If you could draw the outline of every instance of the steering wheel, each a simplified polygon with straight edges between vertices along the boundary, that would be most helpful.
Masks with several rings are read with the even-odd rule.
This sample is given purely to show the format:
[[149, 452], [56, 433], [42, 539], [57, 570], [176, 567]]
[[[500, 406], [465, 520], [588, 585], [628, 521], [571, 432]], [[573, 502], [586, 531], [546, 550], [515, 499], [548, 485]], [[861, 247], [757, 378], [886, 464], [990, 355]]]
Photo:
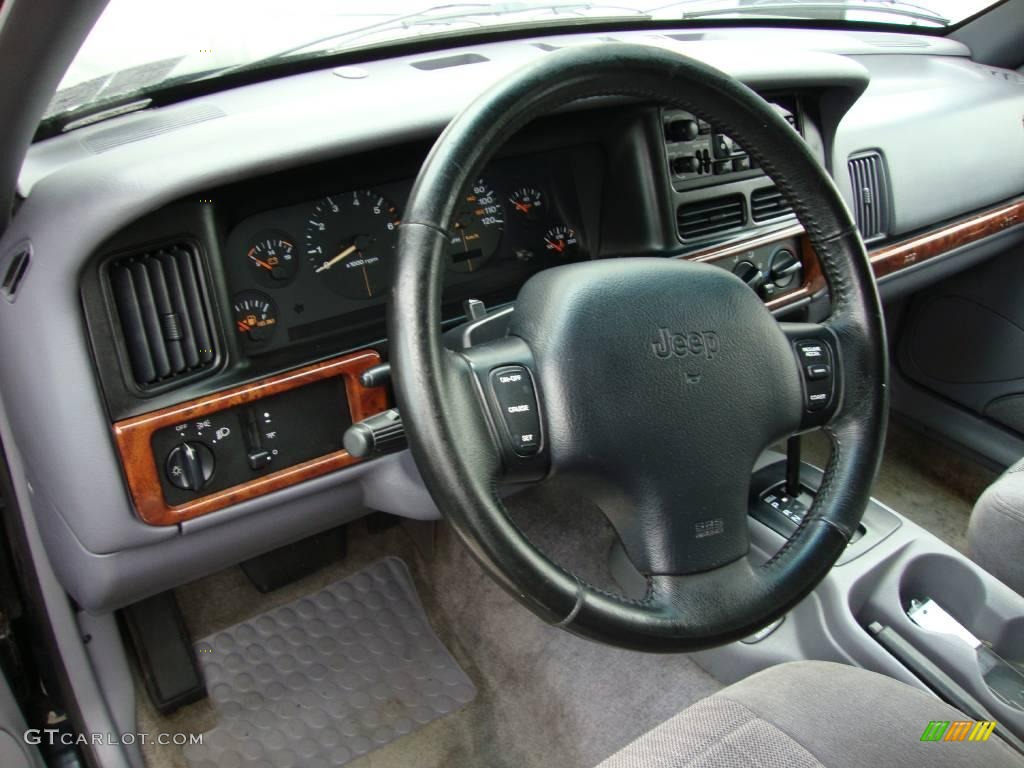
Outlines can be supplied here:
[[[758, 94], [719, 70], [664, 50], [639, 45], [607, 44], [562, 49], [515, 73], [479, 97], [453, 120], [434, 145], [414, 184], [399, 234], [396, 274], [389, 312], [393, 383], [414, 458], [436, 504], [490, 575], [543, 620], [593, 640], [643, 651], [692, 651], [737, 640], [782, 616], [820, 582], [846, 547], [864, 511], [885, 438], [887, 355], [882, 310], [863, 242], [829, 176], [793, 129]], [[833, 304], [825, 323], [779, 323], [743, 281], [719, 267], [662, 257], [606, 259], [551, 268], [534, 275], [519, 292], [507, 337], [453, 352], [441, 337], [441, 298], [452, 222], [463, 194], [496, 150], [527, 122], [576, 100], [610, 95], [684, 109], [717, 126], [746, 149], [788, 198], [822, 264]], [[554, 475], [582, 481], [617, 532], [627, 554], [648, 585], [641, 600], [614, 595], [590, 585], [543, 555], [505, 514], [499, 483], [539, 481]], [[791, 539], [767, 562], [758, 566], [749, 559], [748, 490], [756, 457], [779, 438], [820, 426], [831, 436], [832, 454], [813, 505]]]

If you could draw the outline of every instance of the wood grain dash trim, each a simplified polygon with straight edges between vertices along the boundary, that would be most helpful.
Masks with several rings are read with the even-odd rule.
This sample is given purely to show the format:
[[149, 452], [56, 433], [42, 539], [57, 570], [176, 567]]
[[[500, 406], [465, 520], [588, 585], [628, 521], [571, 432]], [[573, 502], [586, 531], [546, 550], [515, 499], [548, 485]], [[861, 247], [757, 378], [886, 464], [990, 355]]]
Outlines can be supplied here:
[[[967, 216], [919, 235], [870, 250], [869, 257], [876, 279], [888, 276], [917, 265], [961, 247], [1024, 224], [1024, 197], [1020, 197], [981, 212]], [[766, 301], [766, 306], [773, 310], [788, 306], [816, 294], [827, 287], [820, 263], [801, 226], [797, 224], [787, 228], [749, 239], [728, 243], [684, 256], [689, 260], [712, 262], [739, 254], [751, 249], [800, 236], [804, 269], [804, 281], [801, 287]]]
[[1024, 223], [1024, 198], [1018, 198], [1007, 203], [961, 219], [950, 224], [902, 241], [882, 246], [870, 252], [870, 259], [876, 279], [890, 275], [947, 253], [955, 249], [978, 241]]
[[165, 503], [159, 476], [159, 468], [151, 447], [152, 436], [158, 430], [334, 377], [342, 377], [347, 395], [349, 414], [354, 423], [389, 407], [384, 388], [365, 388], [359, 381], [360, 373], [380, 362], [380, 355], [373, 351], [366, 351], [321, 362], [160, 410], [117, 422], [113, 426], [114, 437], [136, 512], [143, 521], [152, 525], [171, 525], [332, 472], [359, 461], [343, 449], [174, 506]]

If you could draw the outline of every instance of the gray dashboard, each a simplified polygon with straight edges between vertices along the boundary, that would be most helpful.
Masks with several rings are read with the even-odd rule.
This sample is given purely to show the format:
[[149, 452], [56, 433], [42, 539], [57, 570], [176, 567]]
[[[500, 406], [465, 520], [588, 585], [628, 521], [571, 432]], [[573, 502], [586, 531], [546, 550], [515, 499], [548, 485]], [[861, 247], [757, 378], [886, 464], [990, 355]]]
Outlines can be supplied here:
[[[133, 222], [204, 191], [262, 176], [399, 144], [431, 140], [468, 100], [513, 69], [544, 55], [553, 46], [600, 43], [602, 38], [586, 34], [467, 47], [485, 60], [471, 65], [425, 69], [411, 66], [429, 54], [371, 62], [354, 70], [313, 72], [226, 91], [200, 99], [91, 126], [35, 145], [23, 166], [19, 189], [24, 199], [0, 246], [0, 275], [16, 253], [29, 248], [32, 260], [15, 296], [0, 302], [0, 385], [4, 443], [19, 450], [32, 491], [31, 506], [60, 580], [80, 605], [95, 611], [118, 607], [360, 515], [369, 507], [420, 518], [437, 515], [405, 453], [347, 469], [171, 527], [148, 526], [135, 517], [112, 439], [111, 424], [81, 308], [81, 282], [97, 252]], [[616, 33], [616, 39], [668, 47], [718, 66], [759, 90], [798, 89], [819, 94], [822, 155], [848, 200], [852, 199], [845, 161], [852, 152], [879, 149], [889, 165], [894, 215], [890, 236], [906, 233], [1024, 192], [1024, 133], [1020, 129], [1024, 92], [1022, 78], [976, 65], [962, 45], [939, 38], [815, 31], [734, 29], [674, 37], [650, 32]]]

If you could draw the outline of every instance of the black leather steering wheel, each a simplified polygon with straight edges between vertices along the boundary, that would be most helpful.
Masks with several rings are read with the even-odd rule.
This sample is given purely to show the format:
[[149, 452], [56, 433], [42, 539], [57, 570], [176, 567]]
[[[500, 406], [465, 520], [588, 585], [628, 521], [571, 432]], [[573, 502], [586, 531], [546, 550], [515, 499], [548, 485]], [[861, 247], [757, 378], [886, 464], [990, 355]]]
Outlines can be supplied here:
[[[440, 135], [415, 182], [400, 230], [396, 274], [389, 314], [393, 383], [415, 460], [437, 505], [490, 574], [542, 619], [597, 641], [641, 650], [690, 651], [736, 640], [780, 617], [817, 585], [839, 557], [859, 523], [882, 450], [887, 402], [887, 354], [881, 306], [864, 246], [832, 181], [798, 135], [764, 100], [738, 81], [701, 63], [655, 47], [610, 44], [563, 49], [510, 76], [469, 105]], [[463, 194], [495, 151], [523, 125], [575, 100], [614, 95], [688, 110], [715, 125], [745, 148], [789, 199], [820, 260], [832, 297], [832, 314], [824, 324], [778, 324], [757, 296], [735, 276], [717, 267], [668, 258], [607, 259], [552, 268], [531, 277], [519, 295], [507, 338], [453, 352], [441, 338], [441, 296], [452, 220]], [[540, 480], [555, 474], [582, 480], [620, 536], [629, 557], [648, 582], [645, 597], [635, 600], [603, 592], [547, 559], [507, 517], [497, 488], [502, 480]], [[787, 545], [759, 567], [748, 558], [748, 491], [753, 465], [761, 452], [779, 438], [814, 427], [825, 428], [834, 447], [814, 505]], [[539, 430], [522, 430], [531, 412], [539, 414]]]

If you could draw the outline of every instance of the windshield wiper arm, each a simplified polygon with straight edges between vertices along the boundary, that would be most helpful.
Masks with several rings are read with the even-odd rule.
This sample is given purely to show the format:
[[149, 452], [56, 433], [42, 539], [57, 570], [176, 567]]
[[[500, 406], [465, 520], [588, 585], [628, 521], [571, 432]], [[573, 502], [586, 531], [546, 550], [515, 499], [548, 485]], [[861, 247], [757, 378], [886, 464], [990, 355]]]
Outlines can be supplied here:
[[951, 20], [927, 8], [907, 2], [850, 3], [843, 0], [813, 0], [809, 3], [798, 0], [788, 0], [759, 2], [749, 5], [714, 8], [707, 7], [691, 11], [686, 10], [686, 6], [706, 4], [707, 0], [681, 0], [681, 1], [647, 9], [648, 14], [674, 7], [679, 7], [681, 11], [681, 18], [707, 18], [721, 16], [769, 16], [774, 13], [799, 10], [814, 13], [842, 11], [858, 11], [899, 16], [905, 18], [928, 22], [941, 26], [947, 26]]

